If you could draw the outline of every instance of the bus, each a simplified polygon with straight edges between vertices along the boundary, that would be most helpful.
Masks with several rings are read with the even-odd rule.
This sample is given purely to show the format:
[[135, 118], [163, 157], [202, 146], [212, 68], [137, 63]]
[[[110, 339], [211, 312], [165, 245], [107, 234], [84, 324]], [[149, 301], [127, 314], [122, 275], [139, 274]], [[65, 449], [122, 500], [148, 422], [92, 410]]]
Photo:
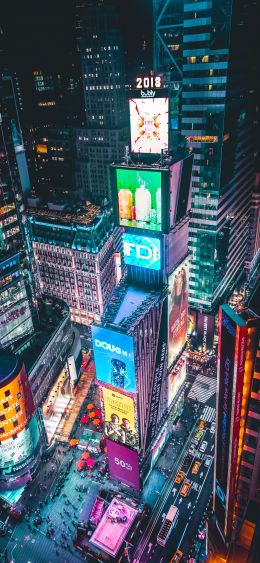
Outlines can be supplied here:
[[176, 506], [172, 505], [169, 510], [164, 520], [159, 532], [157, 536], [157, 543], [162, 546], [164, 547], [169, 537], [171, 532], [177, 521], [179, 513], [179, 509]]

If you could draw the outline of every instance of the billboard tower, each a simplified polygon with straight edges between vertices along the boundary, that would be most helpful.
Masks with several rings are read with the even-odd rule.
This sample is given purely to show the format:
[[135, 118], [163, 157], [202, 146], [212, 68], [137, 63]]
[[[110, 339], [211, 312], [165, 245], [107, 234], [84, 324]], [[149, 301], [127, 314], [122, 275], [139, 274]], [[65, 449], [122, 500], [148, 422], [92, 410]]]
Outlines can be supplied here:
[[188, 213], [190, 205], [190, 182], [192, 157], [185, 153], [175, 157], [162, 155], [168, 150], [168, 97], [159, 76], [137, 77], [136, 88], [129, 99], [131, 130], [131, 160], [117, 165], [111, 165], [111, 175], [115, 220], [122, 234], [124, 275], [101, 319], [101, 323], [92, 325], [96, 378], [101, 390], [110, 474], [132, 488], [139, 489], [144, 478], [149, 472], [170, 432], [169, 414], [174, 404], [183, 405], [183, 385], [185, 377], [185, 358], [183, 353], [185, 349], [187, 326], [188, 290]]

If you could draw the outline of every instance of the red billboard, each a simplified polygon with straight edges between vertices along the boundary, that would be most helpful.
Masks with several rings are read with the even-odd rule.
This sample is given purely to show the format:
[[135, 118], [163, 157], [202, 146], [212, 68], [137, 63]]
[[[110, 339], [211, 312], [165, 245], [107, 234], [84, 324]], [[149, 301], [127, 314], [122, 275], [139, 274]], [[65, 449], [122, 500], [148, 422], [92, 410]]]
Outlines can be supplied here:
[[168, 298], [168, 367], [172, 367], [171, 366], [184, 347], [186, 340], [188, 324], [188, 259], [185, 259], [173, 272], [169, 277], [168, 285], [170, 294]]
[[121, 444], [108, 439], [106, 440], [109, 470], [111, 477], [120, 481], [126, 485], [131, 487], [135, 490], [139, 490], [140, 488], [139, 468], [138, 453], [127, 447]]
[[247, 330], [246, 323], [227, 305], [220, 307], [219, 320], [218, 374], [217, 407], [216, 458], [215, 462], [214, 508], [219, 525], [225, 538], [229, 538], [232, 532], [233, 512], [234, 507], [237, 464], [238, 444], [240, 424], [242, 395]]

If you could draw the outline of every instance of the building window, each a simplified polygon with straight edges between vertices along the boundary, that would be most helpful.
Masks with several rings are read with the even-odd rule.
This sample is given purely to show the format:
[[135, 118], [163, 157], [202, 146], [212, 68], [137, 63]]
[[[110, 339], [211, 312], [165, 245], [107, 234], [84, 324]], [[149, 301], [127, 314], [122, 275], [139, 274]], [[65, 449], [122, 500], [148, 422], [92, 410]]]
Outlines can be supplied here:
[[20, 407], [18, 404], [15, 408], [16, 412], [19, 412], [20, 411]]
[[4, 433], [5, 429], [4, 431], [4, 427], [0, 427], [0, 434]]
[[22, 395], [19, 391], [17, 394], [17, 398], [20, 399]]
[[18, 422], [16, 419], [13, 423], [13, 425], [15, 428], [18, 424]]
[[9, 394], [11, 394], [9, 389], [5, 391], [5, 396], [7, 397], [11, 395]]
[[6, 416], [3, 414], [1, 415], [0, 416], [0, 421], [6, 420]]
[[13, 440], [17, 439], [18, 435], [16, 434], [15, 433], [12, 437]]
[[3, 403], [3, 407], [6, 408], [10, 407], [9, 406], [9, 402], [7, 401]]

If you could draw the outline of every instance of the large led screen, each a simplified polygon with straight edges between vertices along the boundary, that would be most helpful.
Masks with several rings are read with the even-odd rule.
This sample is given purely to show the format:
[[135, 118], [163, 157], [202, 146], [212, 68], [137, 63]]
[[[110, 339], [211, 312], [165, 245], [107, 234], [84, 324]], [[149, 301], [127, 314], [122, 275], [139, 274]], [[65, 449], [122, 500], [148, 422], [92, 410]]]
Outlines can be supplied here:
[[123, 233], [123, 249], [125, 262], [127, 265], [136, 266], [143, 268], [155, 270], [160, 270], [160, 239], [142, 236], [143, 235], [137, 235], [130, 233]]
[[27, 427], [17, 434], [15, 441], [12, 437], [3, 441], [0, 448], [0, 476], [18, 475], [26, 470], [26, 466], [30, 466], [34, 460], [37, 453], [38, 453], [40, 446], [40, 436], [38, 424], [36, 417], [34, 415]]
[[139, 468], [138, 457], [138, 453], [123, 445], [110, 440], [106, 440], [110, 476], [131, 487], [135, 490], [139, 490], [140, 488]]
[[188, 260], [186, 259], [169, 277], [169, 282], [168, 280], [170, 294], [168, 297], [168, 366], [169, 368], [180, 353], [184, 346], [186, 339], [188, 323]]
[[135, 392], [136, 388], [134, 362], [134, 357], [133, 340], [130, 336], [110, 330], [105, 328], [92, 325], [92, 335], [96, 373], [96, 377], [100, 382], [111, 385], [120, 389], [130, 392]]
[[104, 387], [103, 386], [102, 393], [103, 391], [104, 410], [105, 416], [104, 431], [107, 438], [134, 447], [138, 447], [138, 438], [135, 426], [134, 403], [133, 399], [130, 397]]
[[173, 400], [176, 396], [179, 390], [183, 384], [185, 380], [186, 376], [186, 359], [185, 357], [181, 357], [174, 367], [170, 372], [168, 378], [168, 407], [170, 406]]
[[160, 171], [153, 171], [118, 168], [116, 171], [116, 182], [118, 198], [118, 204], [119, 222], [121, 226], [127, 226], [158, 231], [161, 231], [161, 214], [162, 205], [161, 190], [162, 176]]
[[130, 109], [131, 148], [132, 153], [143, 153], [160, 154], [163, 149], [168, 150], [168, 97], [163, 98], [149, 98], [129, 99]]

